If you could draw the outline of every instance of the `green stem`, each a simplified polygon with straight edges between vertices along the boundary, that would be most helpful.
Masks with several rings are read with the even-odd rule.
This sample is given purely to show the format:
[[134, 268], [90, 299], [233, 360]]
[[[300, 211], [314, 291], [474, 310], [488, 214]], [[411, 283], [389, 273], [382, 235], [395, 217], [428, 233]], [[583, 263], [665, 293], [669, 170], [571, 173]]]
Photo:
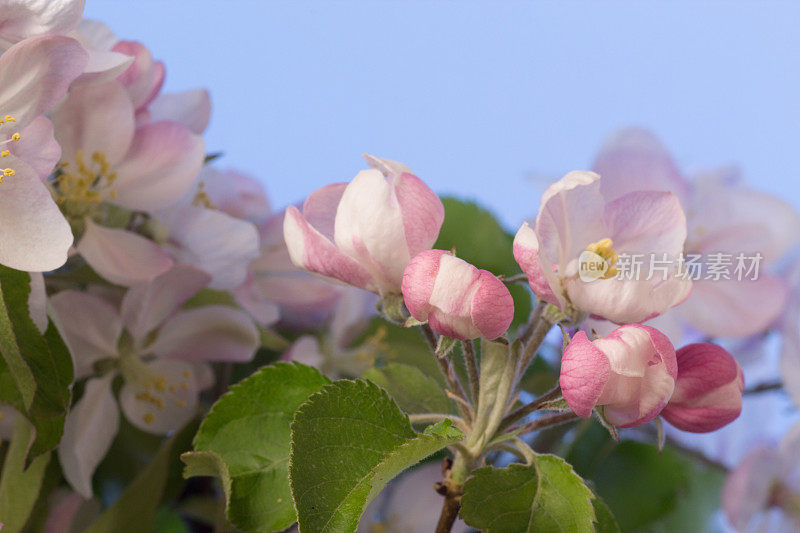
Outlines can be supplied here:
[[525, 345], [524, 351], [522, 355], [520, 367], [520, 375], [523, 375], [528, 366], [536, 355], [538, 350], [542, 344], [547, 334], [553, 325], [545, 319], [540, 319], [536, 326], [530, 339]]
[[534, 451], [526, 442], [516, 436], [513, 440], [514, 445], [520, 452], [523, 456], [526, 461], [529, 465], [533, 463], [536, 455]]
[[464, 356], [467, 373], [470, 384], [470, 392], [472, 401], [476, 403], [478, 399], [480, 383], [477, 364], [477, 359], [472, 341], [462, 341], [462, 349]]
[[531, 402], [519, 408], [508, 415], [502, 421], [498, 431], [501, 431], [519, 420], [520, 420], [537, 410], [546, 403], [558, 397], [561, 392], [560, 386], [556, 386]]
[[464, 390], [454, 372], [449, 360], [447, 357], [439, 357], [436, 355], [437, 341], [435, 334], [428, 324], [423, 324], [419, 328], [431, 350], [432, 354], [438, 365], [442, 374], [446, 381], [451, 392], [454, 396], [463, 400], [463, 402], [459, 401], [456, 402], [459, 412], [464, 420], [472, 420], [471, 414], [467, 408], [469, 404]]
[[557, 425], [577, 419], [579, 417], [573, 412], [566, 412], [539, 418], [523, 425], [518, 428], [513, 430], [510, 434], [514, 436], [521, 435], [545, 428], [551, 426]]

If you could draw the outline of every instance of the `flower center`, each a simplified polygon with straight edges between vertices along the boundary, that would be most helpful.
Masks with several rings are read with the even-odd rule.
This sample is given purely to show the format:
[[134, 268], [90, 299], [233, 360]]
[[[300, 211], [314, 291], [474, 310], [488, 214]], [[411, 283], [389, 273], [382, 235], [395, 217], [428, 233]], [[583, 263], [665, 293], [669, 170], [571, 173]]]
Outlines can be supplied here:
[[604, 238], [587, 246], [586, 251], [592, 252], [602, 258], [607, 263], [609, 267], [603, 275], [601, 279], [608, 279], [616, 276], [618, 271], [616, 265], [618, 259], [618, 255], [612, 247], [614, 242], [609, 238]]
[[[15, 175], [15, 170], [12, 168], [0, 168], [0, 183], [2, 183], [4, 177], [9, 177]], [[20, 132], [14, 132], [9, 139], [0, 142], [0, 147], [12, 142], [18, 142], [21, 138]], [[14, 123], [16, 122], [14, 117], [10, 115], [5, 115], [0, 121], [0, 128], [7, 124]], [[0, 158], [4, 158], [10, 156], [10, 152], [7, 148], [0, 150]]]
[[97, 151], [92, 153], [91, 159], [87, 162], [83, 150], [78, 150], [73, 164], [67, 161], [62, 162], [56, 178], [56, 201], [60, 204], [71, 202], [82, 204], [100, 204], [103, 200], [102, 193], [107, 190], [109, 195], [113, 200], [116, 196], [116, 192], [112, 187], [118, 175], [110, 170], [110, 166], [104, 153]]
[[192, 201], [192, 205], [204, 207], [208, 209], [216, 209], [210, 197], [205, 189], [205, 182], [199, 182], [197, 191]]

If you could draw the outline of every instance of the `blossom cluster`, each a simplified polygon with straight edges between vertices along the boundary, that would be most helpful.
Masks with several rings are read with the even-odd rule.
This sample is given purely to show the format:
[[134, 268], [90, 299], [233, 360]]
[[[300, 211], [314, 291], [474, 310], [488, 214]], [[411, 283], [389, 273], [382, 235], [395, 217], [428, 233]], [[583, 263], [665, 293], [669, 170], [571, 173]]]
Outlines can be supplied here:
[[[755, 343], [773, 330], [781, 335], [783, 386], [800, 406], [800, 269], [789, 253], [800, 242], [800, 216], [780, 199], [747, 189], [735, 175], [723, 170], [686, 180], [658, 140], [642, 130], [625, 130], [609, 138], [591, 170], [571, 171], [544, 191], [536, 218], [522, 224], [508, 246], [521, 274], [494, 273], [459, 256], [459, 249], [436, 249], [446, 210], [441, 198], [405, 164], [371, 155], [352, 181], [323, 186], [298, 204], [274, 211], [258, 179], [216, 166], [202, 139], [212, 112], [207, 91], [162, 92], [168, 69], [143, 43], [118, 39], [104, 23], [82, 19], [83, 1], [44, 2], [9, 0], [0, 4], [0, 266], [29, 273], [28, 308], [31, 320], [44, 335], [51, 320], [67, 347], [74, 367], [74, 382], [57, 454], [64, 479], [81, 499], [95, 497], [94, 477], [124, 424], [159, 437], [175, 433], [204, 413], [204, 397], [216, 399], [226, 391], [231, 365], [252, 363], [260, 349], [322, 370], [329, 377], [360, 377], [384, 342], [380, 329], [362, 339], [375, 312], [394, 326], [419, 329], [430, 344], [459, 415], [451, 417], [467, 434], [456, 450], [476, 466], [500, 443], [513, 442], [524, 458], [532, 453], [518, 436], [541, 422], [539, 408], [563, 411], [563, 420], [596, 416], [613, 432], [664, 420], [680, 432], [711, 433], [731, 424], [742, 413], [746, 366], [738, 346]], [[796, 427], [777, 445], [759, 447], [734, 469], [724, 491], [723, 507], [732, 526], [743, 529], [773, 506], [793, 525], [800, 521]], [[562, 330], [558, 377], [550, 401], [518, 406], [521, 379], [555, 324]], [[527, 285], [537, 301], [528, 321], [512, 327], [518, 305], [509, 286]], [[471, 390], [464, 392], [450, 352], [460, 345]], [[464, 481], [449, 471], [441, 490], [449, 497], [463, 489]], [[480, 377], [472, 340], [482, 345]], [[506, 357], [495, 368], [491, 350]]]

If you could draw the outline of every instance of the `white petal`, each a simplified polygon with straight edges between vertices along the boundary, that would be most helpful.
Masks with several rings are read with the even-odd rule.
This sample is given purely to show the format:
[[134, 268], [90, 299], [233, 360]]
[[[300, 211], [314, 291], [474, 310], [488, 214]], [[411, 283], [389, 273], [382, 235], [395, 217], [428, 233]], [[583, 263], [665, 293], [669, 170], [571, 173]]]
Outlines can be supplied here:
[[64, 434], [58, 449], [59, 460], [65, 477], [72, 487], [86, 499], [91, 498], [93, 493], [91, 480], [95, 470], [108, 451], [119, 428], [119, 411], [110, 386], [115, 375], [109, 374], [102, 378], [92, 379], [87, 382], [84, 394], [67, 416], [64, 429]]
[[30, 291], [28, 299], [28, 306], [31, 319], [42, 334], [46, 331], [48, 325], [48, 321], [46, 309], [47, 298], [44, 279], [42, 273], [30, 273]]
[[122, 410], [128, 420], [135, 426], [149, 433], [162, 434], [179, 429], [197, 414], [198, 398], [198, 388], [193, 365], [186, 362], [171, 360], [157, 360], [147, 366], [148, 374], [135, 383], [126, 382], [120, 392], [119, 399]]
[[38, 35], [66, 33], [76, 26], [80, 20], [83, 12], [85, 0], [0, 0], [0, 38], [7, 41], [15, 42]]
[[90, 266], [105, 279], [118, 285], [127, 286], [149, 281], [169, 270], [173, 266], [173, 261], [166, 252], [153, 242], [134, 233], [125, 230], [108, 228], [98, 225], [87, 219], [86, 229], [77, 249]]
[[115, 358], [118, 353], [117, 345], [122, 331], [122, 323], [115, 308], [106, 301], [93, 295], [73, 290], [65, 290], [54, 295], [49, 299], [55, 316], [55, 322], [71, 353], [76, 369], [76, 377], [81, 377], [91, 373], [93, 363], [104, 358]]
[[18, 270], [29, 271], [51, 271], [61, 266], [67, 261], [67, 253], [73, 241], [71, 228], [53, 200], [49, 191], [32, 168], [12, 155], [2, 159], [2, 165], [15, 169], [15, 174], [4, 178], [0, 186], [0, 263]]
[[210, 119], [211, 105], [209, 92], [201, 88], [178, 93], [160, 94], [148, 107], [151, 121], [170, 120], [183, 124], [196, 134], [202, 134], [208, 125]]

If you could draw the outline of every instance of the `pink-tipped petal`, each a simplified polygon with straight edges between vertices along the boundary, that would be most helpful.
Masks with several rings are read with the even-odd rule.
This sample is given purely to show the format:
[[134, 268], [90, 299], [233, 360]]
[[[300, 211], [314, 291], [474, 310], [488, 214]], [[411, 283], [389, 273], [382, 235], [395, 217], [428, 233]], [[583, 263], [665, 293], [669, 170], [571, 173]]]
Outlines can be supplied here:
[[150, 120], [154, 122], [164, 120], [174, 121], [183, 124], [196, 134], [201, 135], [205, 130], [210, 122], [211, 104], [209, 92], [204, 89], [196, 89], [178, 93], [161, 94], [151, 102], [148, 108]]
[[67, 254], [73, 242], [73, 237], [71, 228], [54, 201], [49, 190], [34, 170], [13, 155], [2, 159], [3, 166], [14, 169], [15, 174], [4, 178], [0, 188], [0, 260], [0, 264], [19, 270], [40, 272], [53, 270], [63, 265], [67, 259]]
[[111, 50], [134, 58], [133, 63], [117, 78], [126, 88], [137, 111], [146, 107], [158, 94], [164, 82], [165, 72], [163, 63], [154, 61], [150, 51], [140, 43], [129, 41], [120, 41]]
[[206, 165], [201, 171], [197, 182], [203, 184], [203, 189], [209, 197], [214, 208], [236, 218], [259, 223], [271, 215], [270, 204], [263, 186], [260, 181], [252, 177], [234, 170], [221, 171]]
[[395, 193], [402, 214], [405, 236], [409, 252], [412, 257], [418, 253], [431, 248], [436, 240], [444, 220], [444, 207], [438, 196], [419, 178], [409, 173], [404, 173], [397, 178], [394, 183]]
[[595, 346], [588, 338], [585, 332], [579, 331], [575, 335], [564, 352], [561, 364], [561, 371], [559, 381], [563, 396], [572, 410], [581, 417], [588, 418], [597, 404], [605, 386], [611, 375], [611, 367], [608, 357]]
[[633, 191], [671, 191], [682, 200], [687, 196], [689, 185], [677, 168], [668, 152], [656, 137], [648, 131], [635, 128], [629, 128], [614, 133], [607, 138], [593, 166], [593, 170], [602, 176], [601, 191], [609, 201]]
[[294, 264], [308, 271], [361, 288], [378, 291], [371, 275], [357, 262], [337, 249], [335, 245], [311, 225], [294, 206], [290, 206], [286, 211], [284, 222], [284, 236], [289, 253]]
[[122, 320], [127, 330], [136, 341], [144, 340], [147, 335], [160, 325], [182, 305], [210, 282], [211, 278], [208, 274], [194, 267], [179, 264], [165, 273], [148, 282], [135, 285], [130, 288], [123, 299], [120, 311]]
[[679, 372], [674, 393], [668, 405], [662, 412], [662, 416], [671, 424], [681, 430], [699, 433], [715, 431], [736, 419], [741, 412], [744, 381], [742, 370], [730, 354], [720, 346], [708, 343], [699, 343], [682, 347], [677, 353]]
[[118, 175], [115, 186], [117, 196], [115, 202], [130, 209], [152, 211], [166, 208], [174, 204], [186, 194], [195, 182], [205, 158], [205, 146], [202, 137], [194, 134], [184, 125], [174, 122], [162, 121], [141, 126], [137, 128], [126, 157], [115, 169]]
[[50, 110], [65, 96], [72, 81], [82, 73], [88, 60], [86, 53], [77, 41], [71, 38], [56, 36], [43, 36], [29, 39], [14, 45], [0, 56], [0, 108], [4, 116], [9, 114], [15, 118], [17, 127], [22, 128], [35, 118]]
[[562, 294], [561, 285], [553, 271], [548, 259], [540, 256], [539, 242], [535, 232], [526, 221], [516, 234], [513, 244], [513, 253], [516, 261], [527, 277], [531, 288], [537, 297], [560, 308], [564, 307], [566, 302]]
[[154, 343], [149, 349], [153, 353], [160, 356], [191, 361], [221, 361], [244, 362], [251, 360], [260, 343], [260, 337], [257, 329], [246, 313], [232, 307], [213, 305], [180, 312], [163, 325]]
[[303, 217], [307, 220], [310, 225], [330, 241], [334, 240], [335, 223], [336, 215], [341, 199], [348, 185], [347, 183], [335, 183], [323, 187], [311, 193], [303, 204], [302, 209]]
[[87, 219], [85, 232], [77, 247], [78, 251], [90, 266], [105, 279], [117, 285], [128, 286], [149, 281], [166, 272], [173, 266], [173, 261], [165, 251], [153, 242], [129, 231], [101, 226]]
[[488, 271], [481, 270], [478, 282], [478, 288], [473, 297], [471, 309], [471, 318], [476, 327], [480, 332], [482, 337], [492, 340], [504, 334], [508, 329], [513, 319], [514, 313], [514, 304], [512, 296], [504, 283]]
[[430, 308], [430, 301], [434, 288], [441, 258], [445, 255], [450, 255], [450, 252], [439, 250], [428, 250], [417, 255], [411, 260], [404, 273], [401, 289], [406, 307], [414, 318], [423, 322], [427, 321]]
[[[481, 273], [476, 267], [448, 253], [439, 254], [439, 266], [429, 300], [430, 309], [428, 319], [430, 327], [438, 334], [463, 340], [473, 339], [481, 336], [481, 332], [473, 321], [471, 314], [474, 296], [478, 290]], [[422, 252], [426, 255], [431, 252]]]

